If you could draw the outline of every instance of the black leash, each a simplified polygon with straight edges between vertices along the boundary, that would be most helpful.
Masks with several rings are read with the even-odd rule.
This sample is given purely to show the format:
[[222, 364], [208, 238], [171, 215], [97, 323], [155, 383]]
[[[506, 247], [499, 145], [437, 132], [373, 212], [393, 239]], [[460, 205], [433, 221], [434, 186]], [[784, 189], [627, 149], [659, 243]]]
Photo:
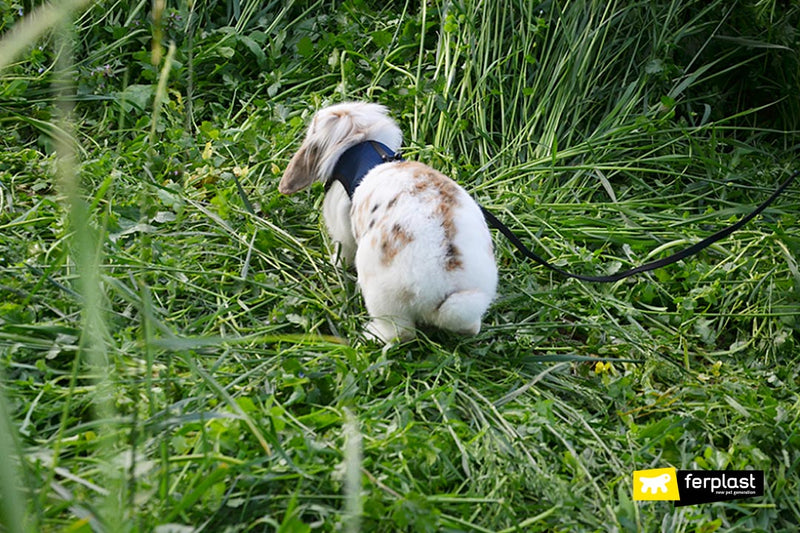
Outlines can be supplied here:
[[[716, 242], [728, 236], [739, 229], [767, 208], [800, 174], [799, 169], [789, 176], [772, 194], [769, 198], [740, 220], [693, 245], [669, 256], [625, 271], [605, 276], [590, 276], [572, 273], [555, 266], [526, 247], [516, 235], [494, 215], [484, 207], [480, 206], [488, 225], [500, 231], [524, 256], [549, 269], [563, 276], [590, 282], [599, 282], [604, 283], [615, 282], [634, 275], [664, 267], [696, 254]], [[335, 180], [343, 184], [348, 196], [352, 198], [353, 192], [367, 173], [376, 166], [383, 163], [404, 160], [400, 154], [394, 152], [385, 145], [376, 141], [365, 141], [354, 146], [345, 151], [337, 162], [331, 177], [325, 185], [326, 191]], [[252, 208], [234, 174], [236, 185], [248, 211], [252, 213]]]
[[800, 169], [794, 173], [773, 192], [771, 196], [751, 212], [735, 223], [717, 232], [697, 243], [687, 248], [669, 256], [619, 273], [605, 276], [587, 276], [568, 272], [553, 265], [527, 248], [513, 232], [490, 212], [481, 206], [481, 208], [488, 225], [500, 231], [524, 256], [549, 269], [558, 273], [563, 276], [590, 282], [614, 282], [640, 273], [654, 270], [672, 264], [695, 254], [739, 229], [767, 208], [795, 179], [800, 173]]

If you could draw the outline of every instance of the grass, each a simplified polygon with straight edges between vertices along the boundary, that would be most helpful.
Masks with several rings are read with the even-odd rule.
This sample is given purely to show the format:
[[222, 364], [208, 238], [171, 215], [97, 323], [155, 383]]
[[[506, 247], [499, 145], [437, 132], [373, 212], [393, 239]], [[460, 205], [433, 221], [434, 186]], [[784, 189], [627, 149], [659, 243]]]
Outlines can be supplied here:
[[[405, 131], [406, 156], [427, 162], [458, 180], [538, 251], [570, 269], [594, 275], [634, 266], [693, 243], [751, 210], [797, 165], [796, 91], [797, 9], [773, 3], [629, 2], [407, 2], [389, 6], [353, 0], [346, 2], [167, 4], [158, 16], [147, 2], [122, 2], [50, 11], [37, 35], [19, 30], [21, 4], [2, 3], [0, 207], [0, 531], [629, 531], [788, 531], [797, 529], [800, 451], [800, 356], [797, 185], [750, 225], [691, 260], [609, 286], [564, 280], [518, 258], [508, 243], [495, 239], [502, 283], [479, 336], [467, 339], [425, 329], [416, 341], [384, 350], [359, 338], [366, 318], [353, 273], [331, 268], [320, 218], [321, 186], [295, 199], [277, 195], [276, 184], [314, 109], [329, 102], [360, 98], [386, 103]], [[686, 469], [764, 469], [764, 497], [683, 508], [632, 501], [632, 470], [669, 466]], [[55, 19], [73, 21], [59, 31]]]

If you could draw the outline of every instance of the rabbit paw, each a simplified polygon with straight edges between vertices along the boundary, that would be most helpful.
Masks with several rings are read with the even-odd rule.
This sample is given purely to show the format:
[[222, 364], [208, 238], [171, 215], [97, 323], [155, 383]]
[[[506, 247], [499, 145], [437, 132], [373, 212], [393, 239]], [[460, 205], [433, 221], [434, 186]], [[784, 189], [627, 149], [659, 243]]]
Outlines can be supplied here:
[[374, 318], [366, 326], [364, 333], [365, 339], [378, 341], [388, 345], [413, 339], [416, 335], [415, 327], [413, 322], [409, 320], [396, 318], [392, 320], [385, 318]]

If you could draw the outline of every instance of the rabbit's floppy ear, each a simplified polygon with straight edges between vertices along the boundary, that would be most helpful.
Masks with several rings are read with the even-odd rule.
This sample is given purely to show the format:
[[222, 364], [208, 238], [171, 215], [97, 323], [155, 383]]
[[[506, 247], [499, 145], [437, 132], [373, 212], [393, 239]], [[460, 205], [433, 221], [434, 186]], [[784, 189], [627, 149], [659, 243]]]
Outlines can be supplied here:
[[367, 136], [362, 132], [357, 132], [330, 147], [322, 148], [316, 145], [303, 145], [290, 161], [279, 184], [278, 189], [280, 193], [290, 195], [311, 185], [314, 181], [328, 177], [342, 153], [350, 147], [363, 141]]
[[280, 193], [289, 195], [294, 193], [307, 187], [313, 183], [317, 177], [319, 165], [319, 150], [313, 145], [311, 146], [302, 146], [290, 161], [279, 184], [278, 188]]
[[366, 128], [358, 123], [353, 113], [347, 109], [336, 109], [334, 110], [323, 110], [314, 117], [305, 140], [296, 154], [292, 157], [278, 186], [279, 192], [286, 194], [292, 194], [309, 186], [316, 181], [328, 178], [342, 153], [350, 147], [366, 139]]

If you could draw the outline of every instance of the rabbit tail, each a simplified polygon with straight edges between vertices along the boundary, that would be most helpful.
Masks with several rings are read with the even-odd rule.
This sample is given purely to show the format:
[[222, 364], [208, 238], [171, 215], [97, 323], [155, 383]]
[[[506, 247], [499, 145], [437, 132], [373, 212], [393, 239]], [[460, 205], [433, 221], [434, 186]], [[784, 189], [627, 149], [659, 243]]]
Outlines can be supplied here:
[[450, 294], [437, 308], [431, 322], [438, 327], [463, 334], [474, 335], [480, 331], [482, 316], [491, 302], [493, 296], [479, 290], [466, 290]]

